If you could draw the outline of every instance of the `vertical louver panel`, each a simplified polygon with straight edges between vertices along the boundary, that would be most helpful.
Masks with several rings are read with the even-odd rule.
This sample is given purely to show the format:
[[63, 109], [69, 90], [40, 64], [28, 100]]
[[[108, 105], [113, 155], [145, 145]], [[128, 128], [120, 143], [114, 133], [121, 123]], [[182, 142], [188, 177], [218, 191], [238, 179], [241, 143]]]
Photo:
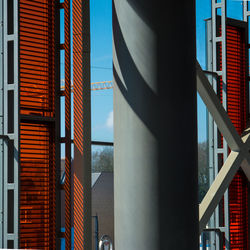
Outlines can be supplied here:
[[55, 112], [55, 100], [54, 95], [55, 91], [55, 81], [54, 66], [55, 62], [54, 53], [54, 0], [19, 0], [19, 53], [20, 63], [19, 67], [20, 91], [20, 117], [21, 121], [20, 128], [20, 248], [32, 249], [55, 249], [55, 240], [56, 236], [55, 227], [55, 126], [54, 120]]
[[[246, 127], [247, 112], [246, 107], [247, 90], [246, 81], [246, 53], [245, 30], [246, 29], [231, 25], [227, 25], [227, 112], [238, 133], [241, 135]], [[248, 194], [248, 188], [247, 179], [243, 172], [239, 170], [229, 187], [229, 205], [230, 227], [230, 241], [231, 249], [243, 250], [248, 249], [248, 202], [247, 198]], [[221, 81], [220, 88], [220, 96], [222, 99], [222, 91], [223, 85]], [[220, 70], [221, 68], [221, 48], [220, 50]]]
[[[233, 123], [236, 129], [240, 135], [246, 127], [246, 66], [245, 33], [244, 29], [231, 26], [227, 26], [227, 107], [229, 116]], [[230, 237], [231, 249], [248, 249], [248, 219], [247, 186], [246, 176], [239, 170], [229, 187], [229, 205], [230, 227]]]
[[229, 26], [227, 29], [227, 107], [229, 116], [237, 130], [240, 135], [246, 127], [246, 66], [245, 35], [245, 30], [235, 27]]
[[248, 194], [247, 189], [248, 181], [246, 177], [243, 172], [239, 171], [234, 178], [230, 186], [229, 191], [229, 196], [230, 206], [229, 205], [230, 212], [230, 233], [231, 249], [238, 249], [243, 250], [248, 249], [248, 209], [247, 203], [248, 201]]
[[52, 34], [53, 26], [53, 14], [52, 1], [44, 0], [38, 1], [24, 0], [20, 0], [20, 31], [20, 87], [20, 100], [21, 114], [27, 114], [47, 116], [54, 116], [54, 107], [53, 60], [53, 32]]
[[50, 199], [53, 188], [53, 182], [50, 177], [53, 176], [53, 171], [50, 166], [53, 166], [54, 152], [54, 143], [52, 134], [53, 129], [47, 124], [21, 123], [20, 128], [20, 157], [21, 161], [20, 184], [20, 248], [28, 248], [51, 249], [53, 248], [52, 234], [55, 233], [50, 229], [54, 219], [53, 212], [53, 205]]

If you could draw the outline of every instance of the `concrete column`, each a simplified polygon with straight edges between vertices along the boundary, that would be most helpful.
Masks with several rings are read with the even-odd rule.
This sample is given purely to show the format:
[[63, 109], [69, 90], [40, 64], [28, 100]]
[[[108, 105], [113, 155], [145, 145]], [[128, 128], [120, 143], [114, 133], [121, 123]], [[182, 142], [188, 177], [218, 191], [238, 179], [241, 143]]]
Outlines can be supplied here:
[[160, 3], [152, 0], [113, 0], [113, 36], [114, 80], [115, 84], [114, 93], [114, 141], [115, 149], [114, 156], [115, 242], [115, 249], [120, 250], [151, 250], [198, 249], [198, 209], [197, 146], [196, 82], [195, 67], [196, 54], [195, 41], [195, 1], [169, 1]]

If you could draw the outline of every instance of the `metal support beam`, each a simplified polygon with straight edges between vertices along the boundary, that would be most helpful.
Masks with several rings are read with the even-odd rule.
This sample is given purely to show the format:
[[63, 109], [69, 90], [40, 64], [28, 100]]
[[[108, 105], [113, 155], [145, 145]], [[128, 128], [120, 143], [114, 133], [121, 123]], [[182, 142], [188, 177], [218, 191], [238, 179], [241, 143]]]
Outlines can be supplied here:
[[[248, 148], [246, 135], [247, 137], [250, 128], [245, 130], [243, 134], [244, 135], [241, 139], [222, 105], [201, 68], [198, 61], [196, 65], [197, 73], [197, 89], [203, 101], [206, 105], [208, 109], [216, 123], [219, 129], [226, 140], [231, 150], [237, 152], [244, 151], [245, 153]], [[242, 168], [248, 179], [250, 182], [250, 169], [245, 163]]]
[[[3, 248], [7, 248], [11, 245], [14, 248], [19, 248], [19, 223], [17, 223], [19, 219], [19, 146], [19, 79], [18, 60], [19, 56], [18, 35], [18, 0], [13, 0], [13, 5], [9, 5], [11, 1], [3, 0], [3, 58], [4, 62], [3, 67], [3, 74], [4, 78], [3, 87], [3, 116], [3, 134], [8, 135], [11, 141], [13, 141], [11, 151], [13, 162], [9, 162], [8, 156], [10, 148], [9, 147], [10, 143], [5, 142], [3, 149], [4, 158], [3, 171], [3, 244]], [[8, 170], [9, 164], [13, 164], [13, 179], [9, 181], [9, 172]], [[9, 98], [12, 94], [13, 98]], [[10, 96], [10, 91], [13, 91]], [[10, 52], [10, 48], [12, 48]]]
[[[157, 249], [198, 249], [197, 185], [197, 146], [195, 52], [195, 1], [169, 1], [167, 5], [157, 4], [152, 0], [143, 1], [135, 0], [125, 1], [113, 0], [113, 35], [114, 81], [114, 188], [115, 224], [115, 248], [120, 250]], [[179, 152], [180, 140], [182, 144], [181, 157]], [[182, 32], [176, 32], [180, 27], [182, 23]]]
[[243, 3], [243, 20], [246, 22], [248, 22], [248, 18], [250, 14], [250, 11], [248, 9], [248, 5], [249, 5], [248, 1], [244, 0], [242, 1]]
[[199, 213], [200, 233], [205, 227], [214, 210], [218, 204], [228, 187], [235, 175], [240, 166], [241, 166], [248, 179], [250, 180], [250, 157], [249, 153], [250, 145], [250, 128], [248, 127], [244, 132], [241, 139], [239, 136], [230, 119], [221, 104], [217, 96], [213, 90], [208, 80], [197, 62], [197, 89], [200, 95], [214, 119], [218, 127], [227, 141], [232, 150], [215, 179], [203, 200], [199, 207]]
[[238, 152], [243, 145], [243, 143], [234, 126], [231, 121], [217, 96], [214, 91], [206, 76], [202, 70], [198, 62], [197, 62], [196, 66], [197, 74], [197, 89], [203, 101], [206, 105], [213, 118], [226, 141], [231, 150]]
[[244, 158], [243, 154], [241, 153], [232, 151], [229, 155], [214, 181], [203, 200], [202, 201], [199, 207], [199, 225], [200, 233], [201, 233], [203, 229], [204, 229], [216, 207], [219, 203], [229, 185], [234, 177], [242, 162]]
[[[222, 103], [225, 110], [227, 110], [227, 71], [226, 50], [227, 46], [226, 37], [226, 33], [227, 1], [225, 0], [221, 0], [219, 4], [217, 0], [211, 0], [211, 35], [212, 33], [211, 39], [212, 47], [210, 52], [212, 55], [211, 67], [212, 71], [216, 73], [221, 76], [222, 84]], [[222, 166], [219, 166], [219, 155], [217, 150], [219, 146], [218, 139], [219, 135], [218, 133], [217, 124], [213, 123], [213, 133], [208, 135], [214, 139], [214, 147], [213, 154], [214, 152], [213, 163], [213, 168], [215, 176], [218, 172], [218, 169]], [[226, 250], [230, 249], [229, 215], [228, 198], [228, 191], [226, 191], [224, 197], [224, 213], [223, 217], [224, 223], [228, 230], [225, 233], [225, 243]], [[217, 207], [214, 214], [214, 222], [211, 221], [215, 227], [219, 227], [221, 214], [218, 207]], [[223, 163], [228, 156], [228, 146], [225, 137], [223, 137], [223, 145], [221, 149], [223, 150]], [[217, 54], [218, 46], [220, 46], [221, 50], [221, 65], [219, 62], [220, 58]], [[216, 250], [219, 246], [219, 238], [217, 234], [215, 235], [216, 241]], [[216, 88], [218, 83], [217, 81], [213, 79], [213, 87]], [[219, 10], [222, 13], [219, 16]], [[211, 250], [214, 250], [213, 246]]]
[[244, 172], [249, 172], [250, 166], [248, 162], [250, 159], [249, 150], [245, 149], [249, 149], [250, 137], [250, 128], [247, 128], [244, 132], [245, 135], [242, 137], [244, 142], [247, 147], [242, 147], [242, 151], [238, 152], [231, 151], [231, 152], [222, 167], [208, 191], [201, 203], [199, 207], [199, 220], [200, 234], [206, 225], [214, 210], [219, 203], [226, 190], [233, 179], [236, 173], [241, 166]]

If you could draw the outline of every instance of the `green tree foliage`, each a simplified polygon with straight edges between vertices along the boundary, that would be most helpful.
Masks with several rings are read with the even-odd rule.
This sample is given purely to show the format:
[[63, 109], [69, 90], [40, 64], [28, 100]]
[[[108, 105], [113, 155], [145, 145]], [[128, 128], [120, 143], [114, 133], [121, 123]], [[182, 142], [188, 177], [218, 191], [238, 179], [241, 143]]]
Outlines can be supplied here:
[[207, 143], [205, 142], [203, 142], [198, 144], [198, 182], [199, 188], [198, 199], [199, 203], [201, 202], [207, 191], [209, 187], [209, 177], [207, 151]]
[[104, 147], [102, 150], [93, 152], [92, 157], [92, 172], [113, 172], [113, 147]]

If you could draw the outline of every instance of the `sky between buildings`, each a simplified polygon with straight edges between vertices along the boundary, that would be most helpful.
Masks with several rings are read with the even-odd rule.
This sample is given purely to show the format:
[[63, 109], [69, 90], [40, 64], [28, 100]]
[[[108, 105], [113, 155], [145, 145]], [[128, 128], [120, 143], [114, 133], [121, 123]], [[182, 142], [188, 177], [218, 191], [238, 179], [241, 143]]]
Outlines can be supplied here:
[[[91, 40], [91, 82], [109, 81], [113, 79], [112, 64], [112, 0], [90, 0]], [[105, 141], [113, 141], [113, 90], [100, 90], [91, 92], [92, 120], [92, 140]], [[206, 69], [205, 30], [205, 19], [210, 18], [211, 16], [211, 0], [196, 0], [196, 24], [197, 58], [203, 69]], [[197, 98], [198, 112], [198, 141], [201, 142], [206, 140], [206, 108], [198, 94]], [[242, 2], [238, 0], [227, 0], [227, 16], [233, 18], [242, 20]], [[63, 125], [62, 128], [62, 137], [64, 133]]]

